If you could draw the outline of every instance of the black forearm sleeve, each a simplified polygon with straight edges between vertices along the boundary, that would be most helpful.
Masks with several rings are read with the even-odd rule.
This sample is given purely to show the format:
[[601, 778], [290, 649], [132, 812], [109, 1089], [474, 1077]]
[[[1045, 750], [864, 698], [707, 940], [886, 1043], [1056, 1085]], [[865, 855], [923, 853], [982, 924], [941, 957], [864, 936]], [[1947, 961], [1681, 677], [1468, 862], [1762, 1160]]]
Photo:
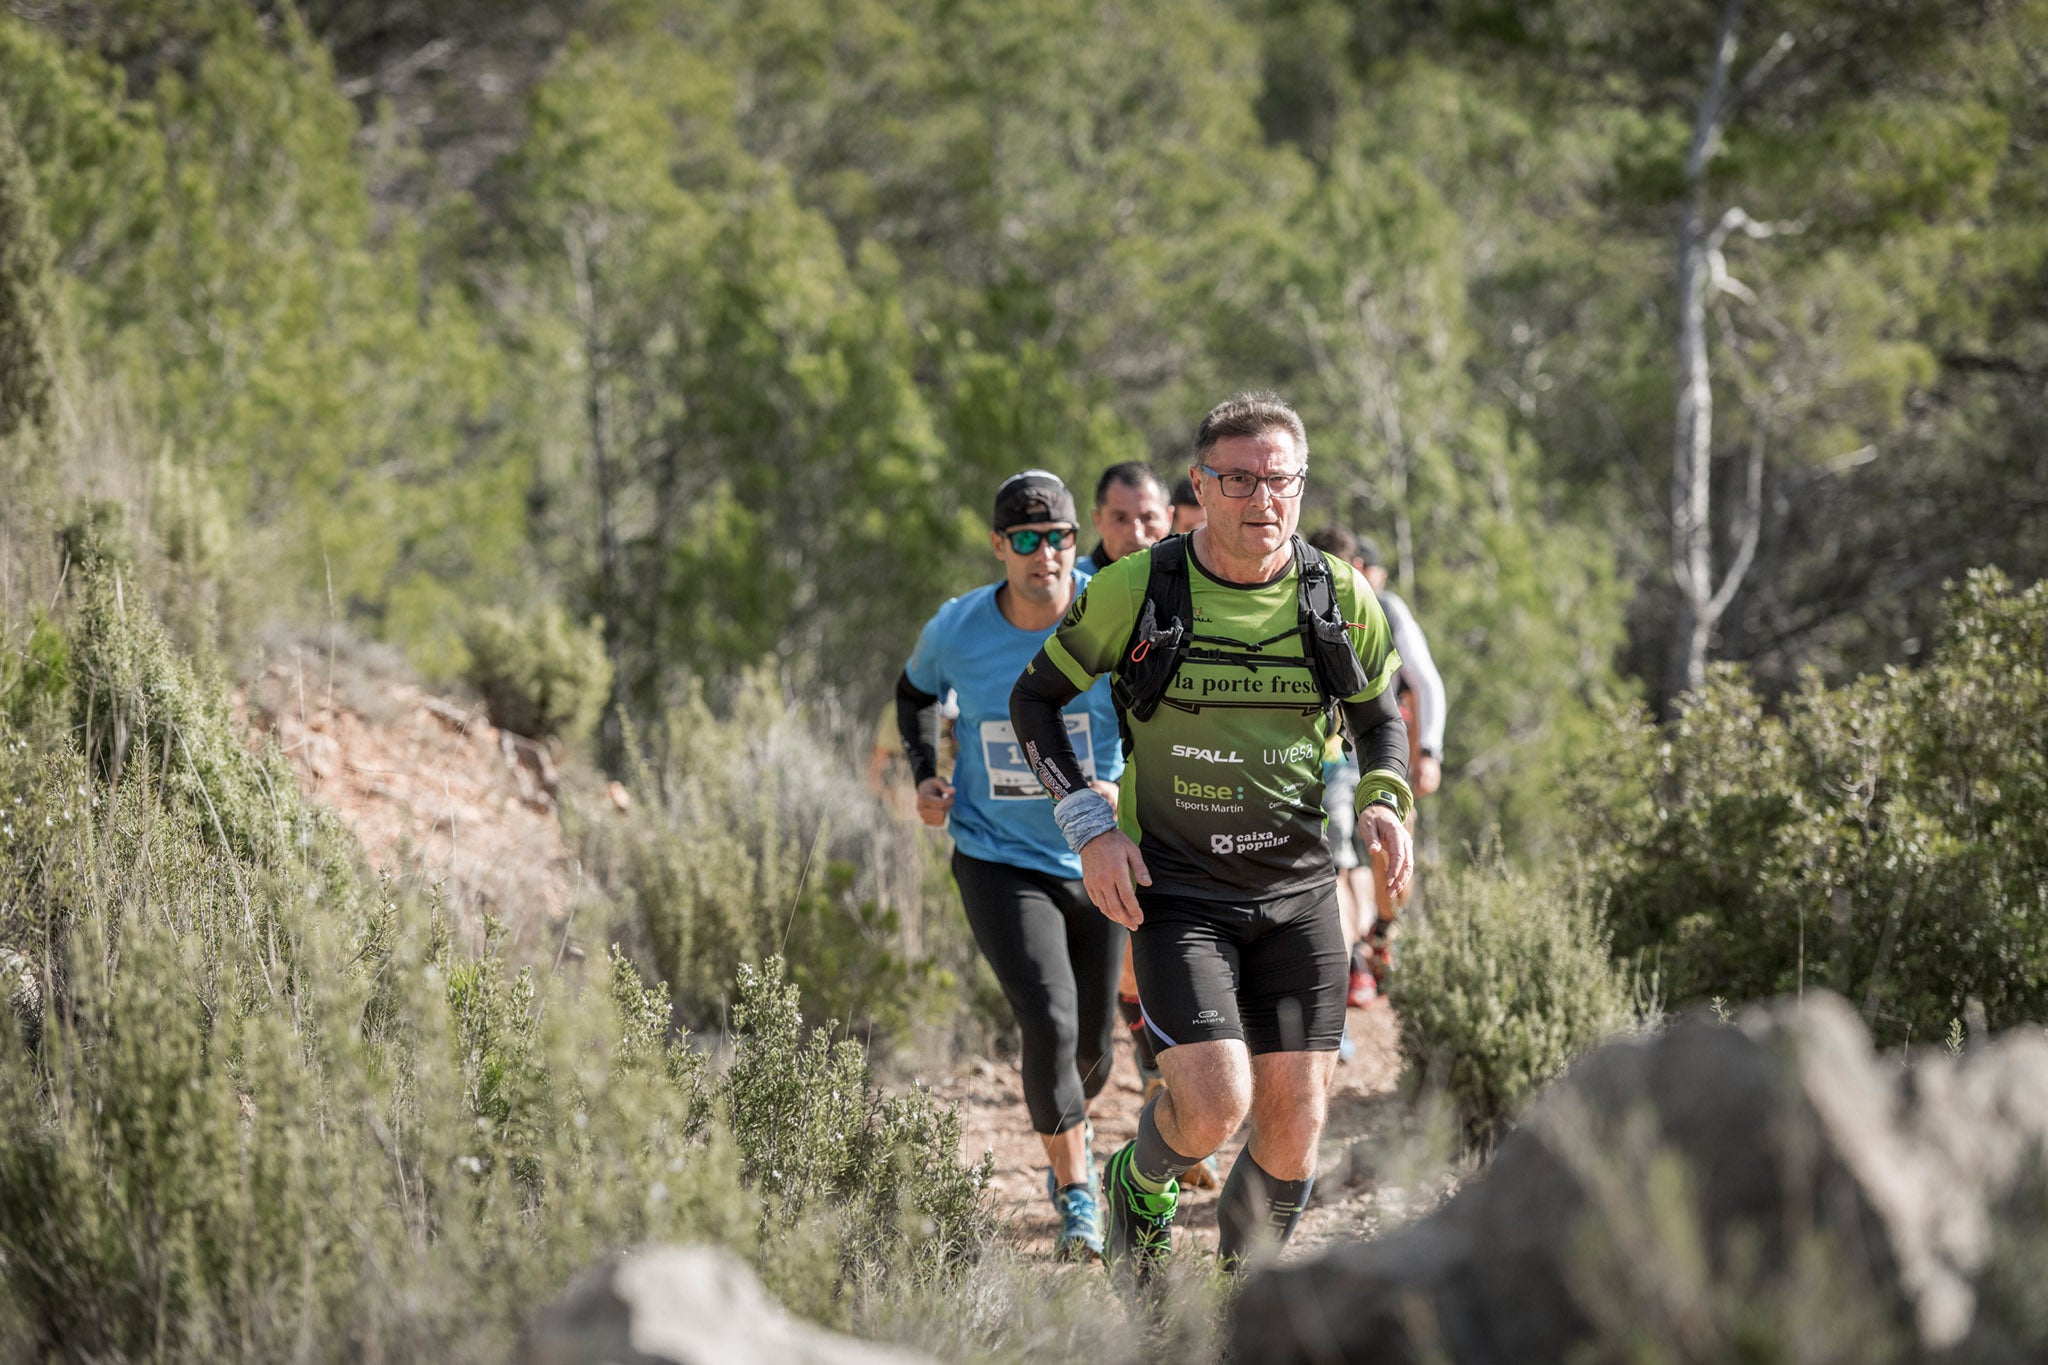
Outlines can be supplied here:
[[1041, 649], [1022, 673], [1013, 689], [1010, 706], [1012, 725], [1025, 759], [1056, 802], [1087, 783], [1062, 719], [1061, 710], [1080, 693]]
[[899, 676], [896, 688], [896, 711], [898, 727], [905, 755], [911, 767], [914, 783], [937, 775], [942, 722], [938, 696], [921, 691], [908, 679], [907, 672]]
[[1370, 701], [1359, 703], [1340, 703], [1345, 720], [1357, 747], [1356, 759], [1361, 772], [1386, 771], [1399, 775], [1405, 782], [1409, 775], [1409, 744], [1407, 731], [1390, 686]]

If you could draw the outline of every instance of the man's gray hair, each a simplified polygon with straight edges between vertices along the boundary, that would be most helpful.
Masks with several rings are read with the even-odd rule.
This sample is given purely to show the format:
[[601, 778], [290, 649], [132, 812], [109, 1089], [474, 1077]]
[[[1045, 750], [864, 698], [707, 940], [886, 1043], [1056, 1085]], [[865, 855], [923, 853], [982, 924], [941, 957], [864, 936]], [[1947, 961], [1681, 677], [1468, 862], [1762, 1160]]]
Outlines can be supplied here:
[[1291, 433], [1301, 457], [1306, 460], [1309, 447], [1304, 425], [1296, 411], [1271, 390], [1253, 390], [1234, 395], [1211, 410], [1201, 423], [1193, 446], [1198, 460], [1205, 460], [1222, 439], [1234, 437], [1257, 437], [1279, 429]]

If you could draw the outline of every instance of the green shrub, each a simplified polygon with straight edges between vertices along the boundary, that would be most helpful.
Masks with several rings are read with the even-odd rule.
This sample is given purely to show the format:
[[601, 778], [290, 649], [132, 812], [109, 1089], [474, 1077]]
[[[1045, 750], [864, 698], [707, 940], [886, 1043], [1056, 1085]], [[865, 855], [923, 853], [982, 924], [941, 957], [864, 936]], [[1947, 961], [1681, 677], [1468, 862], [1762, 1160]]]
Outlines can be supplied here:
[[1401, 1050], [1411, 1070], [1446, 1087], [1470, 1139], [1484, 1146], [1497, 1139], [1531, 1097], [1591, 1046], [1637, 1022], [1631, 985], [1609, 958], [1604, 930], [1595, 909], [1568, 888], [1501, 866], [1481, 867], [1439, 873], [1432, 886], [1428, 914], [1402, 941], [1401, 965], [1389, 978], [1391, 999], [1401, 1018]]
[[69, 694], [69, 645], [58, 625], [39, 610], [18, 626], [10, 622], [0, 628], [0, 727], [24, 733], [36, 727], [38, 719], [61, 712]]
[[428, 896], [365, 878], [348, 840], [302, 805], [288, 773], [243, 749], [221, 700], [102, 572], [89, 570], [71, 635], [74, 726], [9, 737], [0, 759], [0, 945], [26, 962], [42, 989], [40, 1031], [0, 1009], [0, 1350], [15, 1358], [505, 1360], [529, 1315], [600, 1256], [644, 1240], [718, 1242], [750, 1258], [778, 1298], [813, 1317], [843, 1321], [850, 1286], [886, 1295], [948, 1282], [989, 1235], [983, 1170], [961, 1168], [956, 1124], [923, 1094], [883, 1097], [857, 1048], [803, 1037], [791, 990], [770, 971], [742, 983], [736, 1063], [721, 1075], [673, 1031], [666, 988], [648, 989], [619, 953], [597, 990], [548, 971], [510, 969], [492, 932], [479, 956], [459, 950]]
[[888, 1265], [911, 1275], [929, 1275], [970, 1252], [992, 1232], [991, 1212], [983, 1197], [993, 1158], [965, 1171], [957, 1163], [961, 1132], [957, 1114], [940, 1110], [922, 1088], [892, 1098], [879, 1095], [868, 1082], [866, 1057], [859, 1043], [816, 1029], [804, 1035], [796, 987], [783, 982], [781, 959], [771, 959], [761, 970], [742, 965], [733, 1017], [736, 1051], [721, 1092], [748, 1180], [766, 1196], [773, 1217], [829, 1208], [843, 1222], [843, 1268], [851, 1274], [864, 1265]]
[[961, 981], [977, 981], [978, 958], [950, 881], [926, 832], [901, 823], [854, 777], [855, 762], [814, 717], [791, 704], [771, 674], [756, 671], [734, 686], [731, 714], [721, 716], [695, 691], [667, 718], [658, 758], [641, 763], [631, 779], [636, 801], [625, 817], [607, 810], [573, 821], [582, 865], [643, 930], [654, 969], [673, 986], [681, 1018], [697, 1027], [718, 1027], [728, 1012], [730, 984], [743, 966], [782, 956], [809, 1017], [837, 1019], [859, 1036], [885, 1044], [954, 1026], [963, 1011]]
[[1611, 745], [1581, 769], [1600, 784], [1581, 793], [1592, 892], [1609, 904], [1615, 954], [1656, 974], [1666, 998], [1680, 1005], [1722, 996], [1745, 1001], [1819, 984], [1856, 1002], [1880, 1042], [1933, 1042], [1977, 1000], [1993, 1029], [2048, 1017], [2048, 942], [2038, 929], [2048, 915], [2048, 583], [2017, 592], [1997, 574], [1983, 571], [1951, 594], [1946, 626], [1927, 667], [1875, 675], [1832, 690], [1812, 681], [1771, 715], [1735, 671], [1722, 669], [1661, 729], [1638, 714], [1613, 727]]
[[599, 622], [578, 628], [558, 605], [550, 603], [537, 612], [521, 615], [501, 608], [485, 608], [474, 617], [463, 634], [469, 661], [465, 677], [481, 694], [493, 725], [523, 736], [574, 740], [586, 735], [603, 710], [610, 693], [612, 677]]

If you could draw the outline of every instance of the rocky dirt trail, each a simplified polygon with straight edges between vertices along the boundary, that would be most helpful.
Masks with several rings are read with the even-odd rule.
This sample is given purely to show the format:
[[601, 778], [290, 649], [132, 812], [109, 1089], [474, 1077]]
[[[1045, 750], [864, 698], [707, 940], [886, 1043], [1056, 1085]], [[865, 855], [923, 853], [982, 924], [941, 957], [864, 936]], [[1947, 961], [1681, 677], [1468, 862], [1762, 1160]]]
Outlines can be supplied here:
[[[1450, 1190], [1445, 1177], [1415, 1187], [1392, 1180], [1389, 1167], [1414, 1127], [1408, 1103], [1396, 1093], [1401, 1067], [1397, 1019], [1383, 1006], [1349, 1013], [1350, 1030], [1358, 1049], [1354, 1061], [1338, 1066], [1313, 1199], [1289, 1248], [1290, 1257], [1329, 1242], [1376, 1235], [1387, 1221], [1406, 1218], [1412, 1205], [1433, 1203]], [[960, 1071], [933, 1083], [933, 1093], [959, 1107], [963, 1124], [962, 1155], [971, 1161], [986, 1151], [994, 1153], [992, 1192], [1014, 1242], [1023, 1252], [1049, 1260], [1056, 1219], [1044, 1188], [1046, 1165], [1042, 1146], [1026, 1120], [1019, 1074], [1014, 1064], [977, 1059]], [[1112, 1080], [1091, 1106], [1098, 1162], [1134, 1135], [1140, 1104], [1140, 1086], [1128, 1039], [1119, 1036]], [[1216, 1191], [1186, 1191], [1177, 1225], [1191, 1243], [1213, 1251], [1216, 1241]], [[1226, 1174], [1246, 1135], [1242, 1132], [1222, 1149], [1219, 1162]]]

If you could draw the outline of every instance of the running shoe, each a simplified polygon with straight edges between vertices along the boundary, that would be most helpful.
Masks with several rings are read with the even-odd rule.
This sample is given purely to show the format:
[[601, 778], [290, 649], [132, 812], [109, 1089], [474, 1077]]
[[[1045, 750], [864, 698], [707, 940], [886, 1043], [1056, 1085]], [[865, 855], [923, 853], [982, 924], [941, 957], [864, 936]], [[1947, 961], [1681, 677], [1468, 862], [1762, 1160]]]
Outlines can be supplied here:
[[1102, 1210], [1095, 1191], [1086, 1185], [1060, 1187], [1052, 1172], [1047, 1172], [1047, 1191], [1061, 1222], [1055, 1237], [1054, 1260], [1065, 1262], [1098, 1260], [1102, 1258], [1104, 1246]]
[[1347, 996], [1347, 1005], [1352, 1008], [1366, 1008], [1372, 1005], [1378, 993], [1375, 979], [1371, 973], [1369, 952], [1365, 942], [1359, 941], [1352, 944], [1349, 956], [1349, 972]]
[[1367, 970], [1354, 966], [1349, 973], [1347, 997], [1347, 1005], [1352, 1008], [1369, 1008], [1377, 999], [1377, 989], [1375, 979]]
[[1376, 996], [1384, 997], [1386, 993], [1386, 982], [1395, 965], [1395, 956], [1393, 943], [1390, 935], [1379, 935], [1372, 940], [1368, 958], [1368, 970], [1375, 989]]
[[1338, 1051], [1338, 1059], [1340, 1063], [1348, 1064], [1355, 1060], [1356, 1054], [1356, 1046], [1349, 1032], [1348, 1021], [1340, 1035]]
[[1114, 1273], [1131, 1275], [1139, 1285], [1146, 1281], [1153, 1269], [1171, 1254], [1172, 1226], [1178, 1203], [1178, 1184], [1170, 1181], [1164, 1191], [1154, 1194], [1137, 1185], [1131, 1167], [1136, 1145], [1135, 1140], [1118, 1149], [1108, 1161], [1104, 1176], [1106, 1215], [1105, 1261]]

